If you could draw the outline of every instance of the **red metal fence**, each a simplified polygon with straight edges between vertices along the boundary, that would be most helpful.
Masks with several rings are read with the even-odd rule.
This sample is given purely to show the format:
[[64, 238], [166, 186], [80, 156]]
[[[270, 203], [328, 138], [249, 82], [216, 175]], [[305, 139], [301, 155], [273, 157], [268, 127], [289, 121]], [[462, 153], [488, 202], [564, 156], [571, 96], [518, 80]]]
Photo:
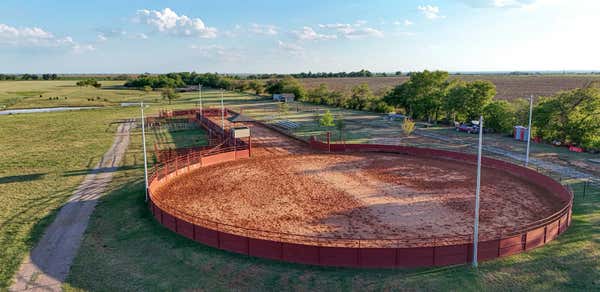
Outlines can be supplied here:
[[[266, 230], [256, 230], [220, 223], [186, 214], [184, 210], [174, 210], [163, 204], [153, 194], [155, 189], [176, 175], [202, 166], [234, 160], [240, 157], [249, 157], [249, 152], [221, 149], [216, 152], [188, 158], [182, 157], [155, 167], [150, 178], [150, 197], [149, 206], [156, 220], [173, 231], [201, 243], [217, 248], [246, 255], [312, 265], [376, 268], [438, 266], [468, 263], [471, 259], [473, 246], [469, 235], [423, 239], [424, 244], [417, 246], [403, 246], [403, 239], [335, 239], [324, 237], [299, 235], [273, 232]], [[527, 168], [485, 157], [483, 162], [485, 166], [504, 170], [528, 179], [548, 191], [564, 202], [564, 207], [558, 212], [542, 220], [522, 226], [510, 233], [492, 240], [480, 241], [478, 245], [478, 259], [487, 260], [511, 255], [536, 248], [554, 239], [567, 230], [571, 223], [572, 195], [567, 189], [552, 179]], [[410, 155], [439, 157], [464, 161], [475, 161], [476, 157], [472, 155], [441, 150], [399, 146], [360, 144], [339, 145], [335, 144], [328, 145], [312, 139], [309, 143], [315, 148], [334, 152], [355, 151], [402, 153]], [[369, 247], [369, 241], [395, 240], [393, 247]], [[311, 239], [314, 244], [299, 244], [293, 242], [293, 238], [302, 238], [303, 243]], [[345, 242], [343, 247], [334, 245], [340, 240]], [[261, 234], [260, 238], [255, 234]]]

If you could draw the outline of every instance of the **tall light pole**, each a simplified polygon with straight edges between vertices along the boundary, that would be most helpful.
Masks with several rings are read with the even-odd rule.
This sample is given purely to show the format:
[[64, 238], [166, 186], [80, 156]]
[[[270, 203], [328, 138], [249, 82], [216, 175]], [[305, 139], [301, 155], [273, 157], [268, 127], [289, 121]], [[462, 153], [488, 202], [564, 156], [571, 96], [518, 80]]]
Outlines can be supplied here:
[[525, 166], [527, 167], [529, 163], [530, 149], [530, 144], [532, 128], [532, 119], [533, 99], [533, 95], [531, 95], [530, 98], [530, 103], [528, 127], [527, 131], [528, 133], [527, 140], [526, 155], [525, 162]]
[[221, 113], [222, 127], [223, 131], [225, 130], [224, 121], [224, 100], [223, 102], [224, 95], [224, 91], [225, 90], [221, 89]]
[[199, 82], [199, 101], [200, 111], [201, 115], [203, 115], [203, 111], [202, 98], [202, 86]]
[[482, 147], [483, 133], [483, 118], [484, 117], [480, 116], [479, 123], [479, 140], [478, 145], [477, 168], [476, 196], [475, 205], [474, 232], [473, 237], [473, 260], [472, 264], [475, 269], [478, 265], [477, 259], [478, 247], [478, 240], [479, 218], [480, 201], [481, 173]]
[[142, 132], [143, 148], [144, 166], [145, 186], [145, 200], [147, 203], [148, 199], [148, 180], [147, 159], [146, 149], [145, 128], [144, 107], [143, 102], [143, 100], [140, 104], [141, 108], [141, 114]]

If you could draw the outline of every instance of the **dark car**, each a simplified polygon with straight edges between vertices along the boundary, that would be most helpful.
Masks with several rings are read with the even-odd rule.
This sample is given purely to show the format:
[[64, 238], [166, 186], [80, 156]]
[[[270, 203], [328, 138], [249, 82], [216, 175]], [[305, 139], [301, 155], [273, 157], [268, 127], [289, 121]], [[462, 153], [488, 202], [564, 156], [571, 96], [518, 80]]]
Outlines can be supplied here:
[[471, 123], [463, 123], [455, 127], [456, 131], [462, 132], [466, 132], [470, 134], [473, 133], [479, 133], [479, 126], [475, 124]]

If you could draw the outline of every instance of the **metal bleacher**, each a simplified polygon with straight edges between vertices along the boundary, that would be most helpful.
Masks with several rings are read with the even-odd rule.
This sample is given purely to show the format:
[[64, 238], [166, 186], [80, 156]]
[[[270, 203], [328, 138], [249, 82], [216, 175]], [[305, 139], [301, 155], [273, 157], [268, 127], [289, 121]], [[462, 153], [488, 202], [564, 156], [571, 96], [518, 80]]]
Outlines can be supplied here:
[[275, 125], [281, 128], [288, 130], [294, 129], [299, 127], [301, 126], [297, 123], [291, 121], [285, 120], [281, 121], [279, 121], [275, 123]]

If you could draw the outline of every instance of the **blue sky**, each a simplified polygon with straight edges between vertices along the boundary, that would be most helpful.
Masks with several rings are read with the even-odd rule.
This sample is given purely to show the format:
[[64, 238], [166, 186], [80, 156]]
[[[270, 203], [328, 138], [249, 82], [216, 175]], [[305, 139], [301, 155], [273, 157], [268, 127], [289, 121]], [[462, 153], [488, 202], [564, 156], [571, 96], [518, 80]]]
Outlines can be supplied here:
[[233, 1], [229, 0], [213, 1], [29, 1], [3, 0], [0, 4], [0, 72], [9, 73], [29, 72], [86, 73], [170, 72], [177, 71], [259, 73], [315, 71], [350, 71], [364, 68], [374, 71], [407, 71], [429, 69], [456, 71], [568, 70], [600, 70], [600, 45], [599, 28], [600, 0], [519, 0], [337, 1]]

